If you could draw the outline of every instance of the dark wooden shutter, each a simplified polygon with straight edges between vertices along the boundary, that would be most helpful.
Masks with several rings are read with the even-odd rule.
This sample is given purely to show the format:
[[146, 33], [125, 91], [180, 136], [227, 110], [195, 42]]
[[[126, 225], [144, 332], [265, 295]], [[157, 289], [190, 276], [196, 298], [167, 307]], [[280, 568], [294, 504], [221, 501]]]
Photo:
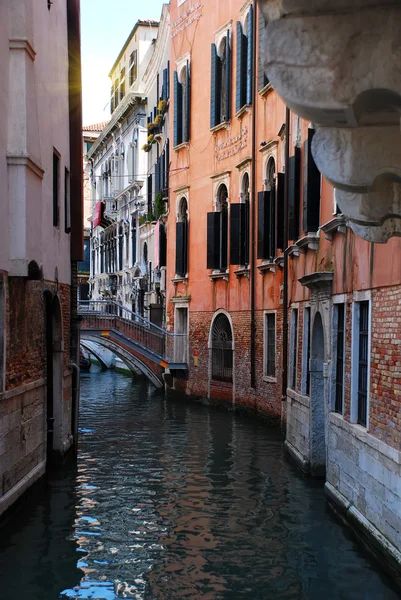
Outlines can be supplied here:
[[241, 207], [245, 205], [238, 203], [234, 204], [230, 204], [230, 264], [234, 265], [238, 265], [242, 264], [241, 257]]
[[277, 173], [277, 188], [276, 201], [277, 227], [276, 236], [277, 244], [277, 248], [284, 250], [283, 246], [284, 240], [284, 182], [285, 178], [284, 173]]
[[226, 95], [225, 118], [226, 121], [230, 120], [231, 116], [231, 81], [232, 75], [231, 71], [232, 67], [231, 48], [231, 41], [230, 30], [228, 30], [226, 40]]
[[300, 198], [300, 163], [301, 155], [300, 148], [296, 147], [294, 149], [294, 156], [289, 158], [289, 178], [288, 201], [288, 236], [289, 240], [296, 241], [299, 237], [299, 220]]
[[271, 191], [263, 191], [258, 193], [258, 230], [257, 253], [257, 258], [264, 259], [268, 257], [268, 241], [267, 228], [269, 215], [270, 199]]
[[132, 266], [134, 266], [136, 261], [136, 223], [137, 222], [133, 221], [132, 226]]
[[254, 6], [250, 5], [248, 15], [247, 45], [247, 65], [246, 88], [246, 104], [252, 104], [253, 88], [253, 7]]
[[170, 61], [167, 61], [167, 101], [170, 97]]
[[147, 179], [147, 197], [148, 213], [152, 213], [152, 200], [153, 194], [152, 183], [152, 175], [149, 175]]
[[184, 262], [184, 254], [185, 228], [186, 222], [177, 222], [176, 225], [176, 274], [180, 276], [184, 276], [186, 274]]
[[166, 234], [165, 227], [164, 225], [160, 223], [159, 236], [159, 267], [166, 266]]
[[184, 130], [185, 128], [184, 134], [183, 141], [188, 142], [190, 139], [190, 91], [191, 87], [190, 82], [190, 74], [189, 63], [187, 60], [186, 69], [186, 79], [185, 86], [186, 84], [185, 105], [186, 103], [185, 110], [185, 119]]
[[303, 228], [304, 232], [317, 232], [320, 222], [320, 199], [321, 177], [320, 173], [316, 165], [311, 152], [311, 147], [313, 136], [315, 132], [313, 129], [308, 129], [308, 140], [304, 142], [304, 178], [303, 201]]
[[207, 214], [207, 269], [216, 269], [220, 268], [220, 212], [211, 212]]
[[182, 86], [178, 80], [178, 76], [176, 71], [174, 71], [174, 147], [182, 143]]
[[167, 100], [168, 98], [168, 69], [166, 68], [164, 69], [163, 70], [163, 77], [162, 94], [162, 98], [163, 100]]
[[210, 113], [210, 128], [214, 127], [220, 123], [220, 100], [221, 78], [221, 61], [217, 54], [217, 49], [215, 44], [211, 44], [211, 90]]
[[249, 264], [249, 255], [250, 233], [250, 204], [248, 200], [242, 205], [241, 226], [241, 238], [242, 242], [241, 247], [241, 264], [245, 265]]
[[263, 48], [266, 42], [265, 41], [266, 22], [265, 21], [262, 10], [259, 10], [258, 17], [258, 90], [261, 91], [269, 82], [267, 77], [265, 73], [264, 66], [262, 58], [263, 52]]
[[273, 187], [270, 193], [270, 200], [268, 208], [268, 221], [267, 225], [268, 239], [268, 254], [267, 258], [271, 260], [276, 256], [276, 202], [276, 189], [277, 188]]
[[169, 177], [170, 159], [169, 140], [167, 138], [165, 150], [166, 160], [166, 190], [165, 195], [168, 196], [169, 194]]
[[220, 211], [221, 223], [221, 243], [220, 264], [220, 269], [225, 270], [228, 265], [228, 210], [227, 209]]
[[188, 261], [189, 239], [189, 222], [185, 220], [184, 224], [183, 245], [183, 260], [184, 274], [185, 276], [188, 272]]
[[160, 189], [160, 159], [161, 158], [157, 159], [155, 166], [155, 195], [159, 193]]
[[243, 75], [244, 69], [243, 65], [244, 61], [244, 44], [245, 40], [243, 35], [241, 22], [237, 21], [236, 36], [237, 34], [236, 49], [236, 113], [242, 108], [244, 102], [243, 93], [244, 84], [243, 79]]

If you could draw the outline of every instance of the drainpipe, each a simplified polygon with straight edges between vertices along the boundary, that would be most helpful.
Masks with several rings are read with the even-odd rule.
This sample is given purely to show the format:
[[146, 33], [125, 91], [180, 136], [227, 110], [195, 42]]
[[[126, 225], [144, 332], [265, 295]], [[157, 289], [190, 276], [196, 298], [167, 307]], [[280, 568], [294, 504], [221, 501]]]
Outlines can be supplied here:
[[[286, 117], [285, 122], [286, 130], [285, 153], [285, 165], [284, 188], [284, 207], [283, 214], [284, 220], [283, 243], [284, 250], [283, 281], [283, 329], [282, 352], [282, 403], [286, 402], [287, 398], [286, 392], [288, 376], [288, 202], [289, 180], [289, 149], [290, 127], [290, 110], [286, 106]], [[283, 410], [281, 412], [282, 428], [284, 427]]]
[[255, 311], [255, 242], [256, 238], [255, 234], [256, 194], [256, 123], [257, 101], [258, 87], [257, 82], [256, 59], [256, 38], [259, 6], [258, 3], [254, 3], [253, 34], [252, 65], [253, 83], [253, 88], [252, 129], [252, 159], [251, 176], [252, 202], [250, 203], [251, 219], [251, 254], [250, 258], [251, 298], [251, 358], [251, 387], [256, 388], [256, 334]]

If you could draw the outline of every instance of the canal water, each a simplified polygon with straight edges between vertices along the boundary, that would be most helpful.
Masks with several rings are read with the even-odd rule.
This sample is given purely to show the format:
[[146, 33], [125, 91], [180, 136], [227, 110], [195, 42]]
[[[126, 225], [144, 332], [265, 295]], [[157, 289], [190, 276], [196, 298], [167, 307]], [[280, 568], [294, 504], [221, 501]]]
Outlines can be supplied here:
[[165, 398], [144, 382], [134, 383], [128, 378], [112, 372], [94, 372], [82, 377], [79, 456], [78, 466], [51, 475], [47, 487], [39, 486], [0, 530], [0, 600], [41, 600], [72, 599], [112, 600], [123, 598], [151, 600], [190, 600], [395, 599], [399, 597], [389, 581], [327, 509], [321, 484], [304, 478], [285, 458], [280, 437], [261, 423], [225, 411]]

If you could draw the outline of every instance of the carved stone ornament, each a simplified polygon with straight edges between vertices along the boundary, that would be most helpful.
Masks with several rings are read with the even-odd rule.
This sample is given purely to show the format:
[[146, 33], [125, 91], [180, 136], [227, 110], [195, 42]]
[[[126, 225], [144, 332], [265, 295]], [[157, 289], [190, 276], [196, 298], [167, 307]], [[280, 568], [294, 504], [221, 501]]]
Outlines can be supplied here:
[[267, 24], [264, 34], [264, 54], [262, 58], [267, 75], [273, 86], [291, 110], [312, 123], [316, 130], [312, 145], [312, 153], [320, 171], [337, 190], [336, 199], [349, 227], [369, 241], [385, 242], [394, 235], [401, 236], [401, 139], [400, 124], [401, 102], [401, 2], [392, 0], [258, 0]]

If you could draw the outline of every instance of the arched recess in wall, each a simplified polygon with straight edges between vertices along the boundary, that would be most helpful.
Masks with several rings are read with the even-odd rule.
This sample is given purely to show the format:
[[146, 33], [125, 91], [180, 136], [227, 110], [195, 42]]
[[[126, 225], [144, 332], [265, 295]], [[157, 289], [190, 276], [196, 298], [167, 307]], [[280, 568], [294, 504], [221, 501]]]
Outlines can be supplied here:
[[209, 339], [209, 343], [211, 367], [211, 379], [215, 381], [233, 382], [233, 367], [234, 341], [232, 325], [230, 320], [225, 312], [219, 312], [214, 318], [211, 324]]
[[325, 395], [324, 378], [323, 374], [325, 351], [324, 332], [322, 318], [320, 312], [317, 312], [315, 316], [312, 330], [311, 345], [310, 376], [310, 396], [311, 418], [311, 447], [310, 456], [311, 470], [316, 475], [325, 473], [326, 457], [325, 415], [326, 411], [325, 402]]

